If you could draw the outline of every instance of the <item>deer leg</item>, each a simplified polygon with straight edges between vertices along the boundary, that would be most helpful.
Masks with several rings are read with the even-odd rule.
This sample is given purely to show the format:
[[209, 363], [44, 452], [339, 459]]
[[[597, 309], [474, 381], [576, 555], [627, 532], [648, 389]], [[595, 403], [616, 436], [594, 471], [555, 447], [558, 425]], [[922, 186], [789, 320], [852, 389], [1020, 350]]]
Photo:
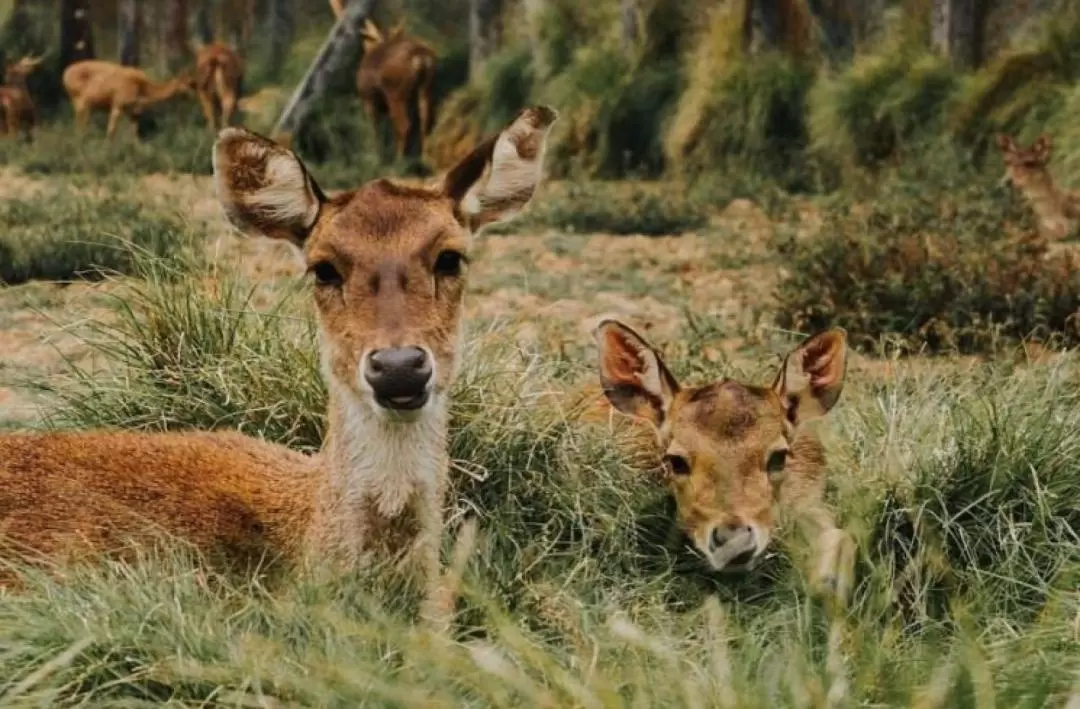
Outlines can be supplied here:
[[116, 105], [111, 108], [109, 115], [106, 134], [107, 138], [111, 139], [114, 137], [117, 126], [122, 114], [124, 112], [121, 106]]
[[89, 112], [89, 108], [86, 104], [80, 103], [75, 104], [75, 123], [80, 132], [85, 132], [88, 126]]
[[211, 97], [203, 91], [198, 91], [198, 98], [204, 117], [211, 132], [216, 132], [215, 123], [215, 119], [213, 103]]
[[430, 85], [421, 86], [417, 99], [420, 128], [420, 132], [418, 137], [420, 154], [424, 155], [424, 146], [427, 136], [430, 132], [431, 128], [431, 108]]
[[802, 514], [801, 524], [808, 538], [814, 541], [814, 556], [810, 571], [810, 581], [813, 589], [823, 595], [830, 595], [842, 604], [846, 604], [850, 592], [854, 570], [855, 543], [849, 534], [837, 527], [833, 515], [823, 505], [813, 506]]
[[407, 141], [411, 125], [408, 108], [407, 104], [398, 97], [394, 97], [387, 101], [391, 121], [393, 125], [395, 142], [395, 150], [396, 156], [399, 160], [405, 158], [405, 151], [407, 147]]
[[230, 93], [223, 96], [221, 100], [221, 126], [224, 127], [231, 125], [232, 117], [235, 111], [237, 99], [235, 93]]

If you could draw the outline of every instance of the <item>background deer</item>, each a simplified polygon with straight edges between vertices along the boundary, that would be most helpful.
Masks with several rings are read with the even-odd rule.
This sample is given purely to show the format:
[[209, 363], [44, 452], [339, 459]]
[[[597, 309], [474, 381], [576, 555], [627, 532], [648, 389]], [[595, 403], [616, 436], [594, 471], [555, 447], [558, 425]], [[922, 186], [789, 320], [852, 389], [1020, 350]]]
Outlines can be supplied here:
[[1055, 184], [1048, 167], [1052, 154], [1052, 140], [1048, 134], [1041, 134], [1028, 149], [1021, 149], [1010, 135], [998, 134], [997, 141], [1005, 162], [1006, 171], [1002, 181], [1016, 187], [1030, 204], [1037, 218], [1040, 232], [1046, 238], [1057, 240], [1067, 238], [1076, 228], [1080, 212], [1080, 191], [1059, 189]]
[[4, 85], [0, 86], [0, 115], [3, 119], [5, 135], [15, 136], [20, 130], [24, 131], [27, 137], [31, 137], [33, 128], [37, 122], [36, 108], [27, 85], [27, 78], [37, 69], [43, 57], [33, 58], [27, 55], [18, 61], [7, 65], [4, 76]]
[[53, 557], [90, 548], [106, 548], [157, 527], [241, 562], [265, 555], [349, 569], [373, 557], [396, 559], [428, 581], [427, 613], [440, 613], [448, 604], [438, 582], [444, 498], [448, 483], [448, 393], [457, 368], [467, 257], [473, 231], [515, 215], [529, 202], [540, 179], [545, 142], [556, 113], [548, 107], [525, 109], [503, 132], [485, 142], [434, 185], [410, 187], [383, 178], [328, 199], [296, 155], [272, 141], [241, 128], [224, 128], [214, 145], [213, 164], [217, 193], [230, 222], [244, 233], [283, 240], [294, 246], [314, 280], [314, 302], [320, 336], [323, 373], [329, 388], [328, 429], [321, 452], [311, 457], [236, 433], [23, 433], [0, 436], [0, 531], [20, 549]]
[[629, 326], [611, 319], [602, 321], [595, 331], [600, 353], [601, 386], [610, 403], [622, 413], [647, 421], [654, 428], [663, 458], [663, 471], [676, 499], [679, 525], [711, 568], [718, 571], [740, 571], [751, 568], [769, 546], [779, 510], [791, 510], [803, 531], [815, 540], [818, 554], [810, 577], [818, 589], [834, 588], [840, 598], [846, 598], [854, 546], [847, 534], [837, 528], [832, 513], [824, 506], [825, 454], [819, 439], [802, 424], [827, 413], [837, 402], [843, 386], [846, 357], [846, 333], [834, 328], [810, 338], [787, 356], [771, 386], [759, 387], [727, 379], [697, 387], [680, 386], [657, 351]]
[[[243, 65], [239, 55], [231, 48], [222, 42], [214, 42], [196, 48], [196, 59], [195, 82], [197, 96], [204, 116], [211, 131], [216, 132], [218, 128], [229, 126], [241, 92], [243, 73]], [[220, 112], [220, 125], [217, 121]]]
[[164, 82], [153, 82], [142, 70], [102, 60], [84, 60], [72, 64], [65, 69], [62, 76], [63, 85], [72, 102], [77, 126], [85, 131], [91, 110], [109, 110], [107, 137], [113, 138], [120, 117], [125, 114], [134, 122], [147, 107], [170, 99], [175, 96], [191, 94], [195, 89], [195, 79], [188, 75], [182, 75]]

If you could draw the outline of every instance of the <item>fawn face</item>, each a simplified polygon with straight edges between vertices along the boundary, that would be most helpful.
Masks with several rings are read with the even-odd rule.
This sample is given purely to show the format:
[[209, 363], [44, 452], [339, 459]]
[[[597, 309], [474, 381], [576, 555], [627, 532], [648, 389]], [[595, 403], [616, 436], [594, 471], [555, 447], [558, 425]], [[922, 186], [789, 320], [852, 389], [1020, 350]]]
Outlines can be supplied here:
[[765, 551], [772, 537], [774, 500], [789, 474], [798, 475], [800, 463], [821, 465], [822, 460], [798, 461], [801, 450], [794, 450], [795, 433], [803, 422], [824, 415], [836, 403], [842, 389], [845, 368], [846, 334], [838, 328], [813, 336], [786, 357], [771, 387], [757, 387], [727, 379], [700, 387], [680, 387], [657, 351], [627, 325], [607, 319], [596, 330], [600, 353], [601, 384], [610, 403], [620, 412], [649, 421], [654, 426], [663, 455], [664, 474], [676, 498], [679, 525], [714, 570], [735, 571], [748, 569]]
[[333, 392], [343, 393], [381, 416], [399, 420], [415, 420], [443, 397], [456, 369], [462, 303], [471, 234], [483, 226], [509, 218], [527, 205], [540, 179], [545, 140], [557, 113], [547, 107], [526, 108], [503, 132], [483, 143], [434, 186], [407, 186], [382, 178], [330, 199], [322, 192], [294, 152], [240, 127], [221, 130], [214, 149], [214, 171], [218, 195], [231, 222], [242, 231], [287, 241], [297, 248], [314, 281], [314, 297], [320, 330], [324, 368]]
[[19, 84], [26, 80], [36, 69], [43, 59], [42, 57], [34, 58], [26, 56], [19, 60], [9, 64], [5, 67], [4, 78], [4, 83], [9, 84]]
[[1038, 137], [1029, 149], [1021, 149], [1011, 135], [999, 134], [997, 138], [998, 145], [1003, 155], [1006, 170], [1001, 183], [1011, 185], [1022, 191], [1049, 186], [1051, 181], [1047, 167], [1052, 156], [1052, 142], [1049, 135], [1043, 134]]

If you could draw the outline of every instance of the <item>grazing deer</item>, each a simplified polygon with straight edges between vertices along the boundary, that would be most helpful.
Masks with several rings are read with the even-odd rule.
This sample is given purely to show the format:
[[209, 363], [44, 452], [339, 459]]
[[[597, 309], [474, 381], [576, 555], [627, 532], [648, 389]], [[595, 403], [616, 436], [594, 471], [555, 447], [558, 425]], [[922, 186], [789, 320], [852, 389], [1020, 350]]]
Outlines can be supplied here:
[[769, 545], [778, 512], [790, 510], [804, 532], [817, 541], [817, 559], [811, 577], [817, 589], [833, 588], [839, 598], [847, 598], [854, 545], [846, 533], [837, 528], [832, 513], [824, 506], [825, 454], [821, 442], [803, 424], [828, 412], [840, 398], [846, 367], [846, 333], [838, 328], [811, 337], [787, 356], [771, 386], [761, 387], [726, 379], [698, 387], [680, 386], [657, 351], [629, 326], [607, 318], [594, 331], [599, 346], [601, 387], [614, 409], [652, 424], [663, 458], [663, 473], [675, 496], [679, 526], [714, 571], [741, 571], [752, 567]]
[[321, 451], [312, 457], [237, 433], [184, 432], [155, 434], [120, 432], [17, 433], [0, 436], [0, 532], [22, 549], [52, 557], [76, 550], [110, 547], [124, 537], [140, 536], [144, 522], [239, 561], [268, 554], [296, 566], [308, 561], [349, 570], [373, 558], [389, 558], [417, 573], [428, 585], [425, 614], [448, 611], [439, 578], [444, 499], [448, 485], [448, 396], [458, 364], [467, 262], [473, 232], [513, 216], [528, 204], [540, 180], [545, 143], [556, 113], [545, 105], [526, 109], [499, 135], [489, 138], [433, 185], [405, 185], [383, 178], [329, 199], [294, 153], [267, 139], [237, 126], [222, 130], [213, 148], [213, 169], [217, 193], [230, 222], [244, 233], [287, 242], [294, 247], [314, 279], [314, 302], [320, 336], [322, 369], [329, 390], [328, 429]]
[[[384, 107], [393, 127], [396, 157], [404, 158], [409, 136], [413, 129], [412, 112], [414, 103], [419, 122], [417, 135], [420, 155], [423, 155], [424, 138], [430, 133], [432, 122], [432, 94], [436, 59], [434, 49], [418, 39], [404, 34], [403, 26], [399, 24], [384, 36], [377, 26], [368, 18], [362, 31], [364, 53], [357, 71], [356, 84], [368, 119], [374, 124]], [[339, 7], [335, 5], [335, 12], [340, 16]]]
[[1040, 232], [1044, 237], [1055, 240], [1065, 239], [1073, 233], [1080, 218], [1080, 191], [1059, 189], [1054, 183], [1048, 167], [1052, 153], [1052, 142], [1049, 135], [1043, 134], [1038, 137], [1028, 150], [1021, 149], [1010, 135], [998, 134], [997, 141], [1005, 162], [1006, 171], [1002, 182], [1016, 186], [1030, 204], [1037, 218]]
[[4, 77], [4, 85], [0, 86], [0, 114], [4, 121], [4, 130], [7, 135], [14, 136], [21, 130], [25, 132], [27, 138], [31, 138], [33, 128], [37, 122], [36, 108], [28, 89], [27, 79], [39, 65], [43, 57], [34, 58], [27, 56], [6, 66]]
[[178, 95], [189, 95], [195, 91], [195, 79], [189, 75], [182, 75], [164, 82], [154, 82], [140, 69], [102, 60], [83, 60], [72, 64], [65, 69], [62, 76], [63, 85], [72, 102], [78, 127], [85, 131], [91, 110], [109, 110], [107, 137], [112, 138], [122, 115], [126, 114], [134, 123], [147, 107], [170, 99]]
[[219, 127], [216, 114], [220, 111], [220, 128], [229, 126], [241, 92], [243, 73], [243, 67], [240, 57], [233, 49], [221, 42], [214, 42], [197, 48], [195, 77], [197, 97], [210, 130], [215, 133]]

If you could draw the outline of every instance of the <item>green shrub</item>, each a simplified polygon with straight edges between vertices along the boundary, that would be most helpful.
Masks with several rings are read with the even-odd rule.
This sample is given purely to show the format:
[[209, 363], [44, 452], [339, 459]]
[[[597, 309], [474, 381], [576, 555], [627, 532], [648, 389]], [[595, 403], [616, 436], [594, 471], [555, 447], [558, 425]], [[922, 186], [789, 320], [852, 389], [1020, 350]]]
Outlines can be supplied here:
[[0, 283], [15, 284], [33, 279], [66, 280], [77, 278], [97, 278], [106, 272], [132, 272], [140, 255], [164, 255], [179, 251], [191, 243], [191, 237], [178, 220], [133, 201], [114, 195], [98, 199], [61, 191], [17, 201], [0, 201], [0, 221], [5, 227], [0, 233]]

